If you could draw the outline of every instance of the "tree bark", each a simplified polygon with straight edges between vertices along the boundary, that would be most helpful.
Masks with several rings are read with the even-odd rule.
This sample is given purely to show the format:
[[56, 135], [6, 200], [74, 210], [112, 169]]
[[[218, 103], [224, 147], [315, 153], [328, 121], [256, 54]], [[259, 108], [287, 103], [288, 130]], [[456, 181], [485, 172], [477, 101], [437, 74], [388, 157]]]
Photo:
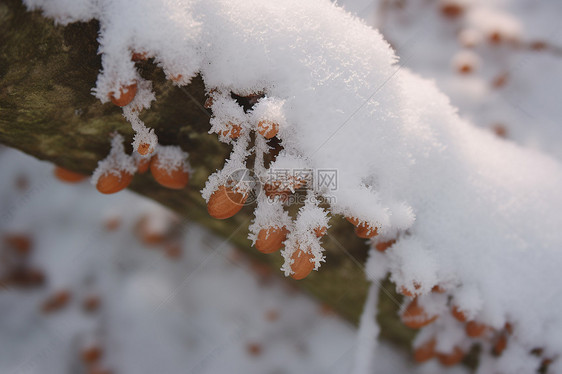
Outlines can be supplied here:
[[[4, 0], [0, 5], [0, 142], [43, 160], [47, 160], [68, 169], [91, 175], [98, 162], [109, 153], [109, 133], [116, 131], [124, 135], [128, 142], [132, 141], [133, 132], [121, 113], [121, 109], [111, 104], [101, 104], [91, 93], [101, 66], [97, 41], [98, 25], [96, 21], [59, 26], [37, 12], [28, 12], [19, 0]], [[178, 191], [160, 187], [149, 174], [135, 176], [130, 189], [166, 205], [183, 216], [208, 228], [264, 263], [269, 265], [280, 275], [281, 258], [280, 254], [264, 255], [251, 247], [247, 235], [254, 206], [248, 206], [230, 220], [215, 220], [207, 214], [205, 202], [199, 192], [210, 174], [221, 167], [231, 148], [219, 142], [214, 134], [208, 134], [210, 113], [201, 106], [205, 100], [204, 85], [200, 77], [195, 78], [187, 88], [179, 88], [166, 81], [163, 72], [148, 60], [137, 65], [141, 75], [153, 82], [157, 100], [141, 117], [148, 126], [154, 128], [161, 144], [177, 144], [190, 154], [190, 161], [194, 171], [187, 189]], [[287, 280], [303, 288], [354, 323], [358, 322], [367, 288], [363, 266], [368, 248], [364, 241], [355, 237], [352, 227], [340, 217], [333, 217], [328, 235], [323, 239], [327, 258], [321, 269], [302, 281]], [[379, 315], [383, 336], [399, 344], [408, 344], [414, 334], [400, 323], [396, 316], [397, 305], [385, 294], [380, 296]], [[395, 288], [387, 282], [384, 286], [391, 291]], [[401, 299], [392, 291], [394, 299]]]

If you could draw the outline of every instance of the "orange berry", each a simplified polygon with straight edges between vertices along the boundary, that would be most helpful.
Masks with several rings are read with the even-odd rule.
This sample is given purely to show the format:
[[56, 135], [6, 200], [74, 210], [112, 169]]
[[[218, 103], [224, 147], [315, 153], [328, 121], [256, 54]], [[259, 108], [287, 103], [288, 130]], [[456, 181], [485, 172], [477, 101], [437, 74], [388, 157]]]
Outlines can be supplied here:
[[204, 108], [209, 109], [212, 107], [214, 101], [212, 97], [208, 97], [205, 102], [204, 104]]
[[98, 296], [94, 294], [88, 296], [84, 299], [82, 303], [82, 307], [85, 312], [90, 313], [95, 312], [99, 307], [101, 303], [99, 296]]
[[22, 255], [27, 255], [31, 250], [33, 244], [30, 236], [23, 234], [6, 234], [4, 237], [4, 241], [6, 245]]
[[301, 280], [308, 276], [315, 266], [314, 262], [310, 262], [314, 257], [311, 253], [305, 252], [300, 249], [298, 249], [292, 254], [291, 259], [294, 261], [291, 265], [291, 269], [294, 273], [290, 276], [296, 280]]
[[494, 346], [494, 353], [499, 356], [500, 355], [501, 355], [507, 346], [507, 337], [505, 334], [501, 334]]
[[178, 83], [183, 77], [183, 75], [182, 74], [178, 74], [174, 76], [171, 76], [171, 80], [176, 83]]
[[402, 315], [402, 321], [406, 326], [414, 329], [418, 329], [425, 326], [430, 324], [435, 321], [438, 317], [438, 315], [433, 316], [429, 316], [425, 310], [418, 304], [417, 299], [414, 299], [406, 308]]
[[435, 348], [436, 344], [435, 338], [433, 338], [425, 342], [419, 346], [414, 350], [414, 360], [419, 363], [425, 362], [431, 359], [436, 356]]
[[212, 194], [207, 204], [208, 213], [213, 217], [219, 219], [224, 219], [232, 217], [242, 209], [247, 198], [247, 194], [236, 192], [230, 187], [222, 185]]
[[447, 2], [441, 5], [441, 12], [445, 17], [450, 18], [456, 18], [463, 14], [464, 10], [463, 7], [455, 2]]
[[99, 192], [106, 194], [110, 194], [118, 192], [126, 188], [132, 182], [133, 175], [123, 171], [119, 171], [119, 176], [108, 172], [99, 177], [96, 187]]
[[359, 237], [365, 239], [371, 238], [377, 235], [378, 234], [377, 230], [378, 231], [377, 227], [373, 228], [368, 224], [367, 223], [363, 223], [355, 227], [355, 234]]
[[325, 226], [319, 227], [321, 226], [314, 228], [314, 233], [318, 239], [326, 235], [327, 231], [327, 227]]
[[110, 99], [114, 104], [118, 106], [123, 107], [129, 104], [133, 100], [136, 95], [137, 91], [137, 85], [138, 84], [134, 83], [130, 85], [123, 88], [122, 86], [120, 89], [120, 97], [116, 99], [114, 91], [109, 93]]
[[272, 183], [266, 183], [264, 186], [264, 191], [267, 197], [271, 199], [273, 199], [278, 196], [282, 202], [283, 202], [287, 201], [290, 194], [290, 191], [285, 189], [281, 189], [279, 183], [274, 182]]
[[133, 52], [131, 57], [132, 61], [138, 62], [139, 61], [143, 61], [147, 59], [147, 52]]
[[548, 46], [548, 44], [546, 42], [542, 41], [535, 41], [530, 43], [530, 48], [533, 50], [537, 51], [541, 51], [547, 48]]
[[436, 285], [432, 288], [431, 292], [436, 293], [437, 293], [441, 294], [446, 292], [446, 290], [442, 287], [440, 285]]
[[142, 143], [138, 146], [137, 151], [138, 153], [142, 155], [147, 155], [149, 152], [151, 147], [150, 144], [146, 143]]
[[226, 125], [227, 129], [219, 132], [220, 135], [224, 136], [228, 136], [232, 139], [236, 139], [240, 136], [242, 128], [240, 124], [235, 124], [229, 121]]
[[262, 350], [262, 346], [260, 344], [256, 343], [249, 343], [246, 348], [247, 348], [248, 355], [249, 354], [253, 356], [257, 356], [261, 354]]
[[355, 226], [359, 225], [359, 219], [355, 217], [347, 217], [346, 215], [345, 219], [349, 222]]
[[466, 326], [466, 332], [468, 336], [474, 338], [479, 337], [486, 331], [487, 327], [486, 325], [479, 323], [475, 321], [469, 321]]
[[458, 66], [458, 72], [462, 74], [468, 74], [472, 72], [473, 71], [473, 67], [471, 64], [467, 63], [464, 63]]
[[149, 157], [147, 158], [140, 158], [137, 163], [137, 171], [139, 174], [143, 174], [148, 170], [150, 166], [151, 158]]
[[158, 155], [155, 155], [152, 159], [150, 165], [150, 169], [153, 176], [158, 183], [168, 188], [175, 189], [183, 189], [188, 184], [189, 178], [189, 173], [183, 170], [183, 166], [177, 169], [172, 170], [168, 170], [160, 165], [159, 166]]
[[87, 176], [79, 173], [77, 173], [61, 167], [60, 166], [56, 166], [54, 170], [54, 173], [55, 177], [61, 181], [69, 183], [76, 183], [80, 182], [86, 178], [87, 178]]
[[377, 250], [380, 252], [384, 252], [396, 242], [396, 240], [389, 240], [391, 241], [379, 242], [375, 245], [376, 250]]
[[462, 311], [455, 305], [451, 310], [451, 314], [452, 314], [454, 318], [463, 323], [467, 321], [467, 318], [464, 312]]
[[95, 345], [82, 350], [81, 354], [81, 358], [84, 363], [88, 365], [90, 365], [96, 363], [101, 357], [103, 353], [102, 349], [98, 346]]
[[452, 366], [457, 364], [461, 362], [463, 359], [465, 355], [461, 348], [455, 346], [452, 352], [444, 354], [445, 353], [437, 353], [437, 356], [441, 364], [445, 366]]
[[493, 131], [498, 137], [505, 138], [507, 135], [507, 128], [502, 124], [495, 124], [493, 127]]
[[276, 123], [267, 120], [263, 120], [258, 122], [258, 132], [267, 139], [270, 139], [277, 135], [279, 129], [279, 125]]
[[65, 290], [60, 290], [49, 297], [45, 301], [42, 306], [42, 310], [44, 313], [48, 313], [59, 310], [66, 306], [71, 296], [69, 291]]
[[281, 248], [289, 232], [285, 226], [281, 228], [277, 227], [270, 227], [266, 229], [261, 229], [256, 240], [255, 245], [256, 249], [263, 253], [271, 253], [275, 252]]

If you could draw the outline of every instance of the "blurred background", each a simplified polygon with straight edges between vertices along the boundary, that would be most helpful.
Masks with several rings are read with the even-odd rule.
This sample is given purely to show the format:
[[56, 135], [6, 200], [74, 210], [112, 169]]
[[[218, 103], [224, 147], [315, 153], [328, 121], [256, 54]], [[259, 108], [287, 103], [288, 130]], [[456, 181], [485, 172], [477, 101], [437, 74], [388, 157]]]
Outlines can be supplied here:
[[[280, 273], [247, 257], [231, 244], [153, 202], [126, 190], [113, 196], [100, 195], [87, 180], [72, 185], [55, 178], [53, 164], [41, 162], [5, 146], [0, 151], [0, 373], [280, 373], [348, 373], [351, 369], [356, 349], [356, 327], [279, 277]], [[344, 0], [337, 3], [380, 30], [399, 55], [400, 65], [434, 81], [451, 99], [462, 117], [502, 138], [562, 159], [562, 94], [562, 32], [559, 20], [562, 15], [562, 2], [555, 0]], [[414, 372], [408, 353], [383, 344], [377, 359], [377, 373]], [[446, 370], [436, 364], [423, 370], [435, 373]], [[446, 372], [463, 372], [459, 367]]]

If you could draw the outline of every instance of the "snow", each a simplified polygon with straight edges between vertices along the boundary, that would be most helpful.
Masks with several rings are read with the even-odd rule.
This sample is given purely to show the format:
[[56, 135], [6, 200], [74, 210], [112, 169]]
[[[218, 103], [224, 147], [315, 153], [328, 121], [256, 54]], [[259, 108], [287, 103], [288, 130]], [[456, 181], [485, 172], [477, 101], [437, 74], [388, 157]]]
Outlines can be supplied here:
[[[417, 303], [438, 316], [438, 350], [449, 353], [456, 344], [465, 348], [472, 342], [460, 332], [463, 327], [449, 315], [451, 297], [474, 319], [500, 331], [508, 321], [515, 327], [504, 357], [488, 360], [484, 367], [513, 372], [535, 370], [538, 365], [525, 353], [536, 347], [547, 347], [550, 356], [562, 354], [561, 281], [558, 270], [562, 265], [562, 166], [560, 162], [560, 127], [542, 116], [498, 115], [509, 105], [526, 114], [535, 104], [560, 118], [556, 96], [535, 95], [543, 83], [551, 94], [559, 90], [562, 73], [557, 56], [530, 54], [529, 43], [543, 39], [551, 50], [560, 44], [553, 33], [561, 5], [552, 1], [528, 17], [529, 1], [467, 1], [460, 4], [466, 8], [456, 20], [444, 20], [437, 1], [426, 6], [421, 2], [391, 9], [376, 21], [403, 57], [402, 64], [380, 33], [326, 0], [241, 1], [211, 0], [156, 1], [105, 0], [65, 7], [66, 1], [25, 1], [32, 8], [40, 8], [60, 22], [99, 18], [103, 70], [98, 78], [94, 93], [104, 103], [110, 93], [139, 80], [130, 52], [145, 51], [179, 85], [187, 84], [196, 73], [201, 73], [208, 91], [215, 89], [211, 132], [219, 133], [219, 140], [233, 144], [233, 151], [224, 168], [211, 176], [202, 194], [206, 200], [238, 170], [249, 170], [245, 162], [253, 151], [257, 157], [255, 172], [259, 178], [266, 172], [262, 155], [270, 150], [258, 134], [255, 146], [249, 149], [251, 133], [261, 118], [280, 120], [279, 139], [284, 150], [270, 168], [303, 166], [313, 170], [329, 168], [339, 171], [337, 190], [313, 189], [285, 243], [283, 272], [289, 276], [292, 253], [303, 247], [314, 255], [315, 271], [324, 259], [320, 242], [310, 231], [308, 212], [317, 208], [316, 197], [331, 197], [330, 212], [355, 217], [377, 229], [382, 237], [397, 241], [387, 252], [387, 267], [395, 284], [411, 289], [419, 284]], [[437, 69], [462, 72], [439, 84], [462, 109], [472, 109], [472, 115], [462, 119], [436, 84], [415, 74]], [[244, 112], [228, 93], [244, 96], [261, 93], [267, 98], [254, 111]], [[487, 82], [509, 70], [508, 87], [534, 87], [524, 91], [495, 91]], [[509, 121], [509, 133], [520, 145], [499, 139], [486, 128], [499, 121]], [[525, 61], [532, 61], [545, 68], [542, 81], [526, 82], [535, 79]], [[512, 51], [519, 64], [510, 67], [501, 56], [504, 50]], [[242, 126], [236, 139], [224, 132], [229, 124]], [[449, 53], [447, 59], [430, 52], [437, 45]], [[445, 295], [430, 292], [436, 284], [445, 288]], [[498, 66], [488, 64], [489, 56], [497, 56]], [[244, 194], [254, 185], [237, 185]], [[144, 93], [143, 108], [151, 95]], [[475, 51], [464, 50], [474, 44]], [[420, 67], [413, 72], [407, 66]]]

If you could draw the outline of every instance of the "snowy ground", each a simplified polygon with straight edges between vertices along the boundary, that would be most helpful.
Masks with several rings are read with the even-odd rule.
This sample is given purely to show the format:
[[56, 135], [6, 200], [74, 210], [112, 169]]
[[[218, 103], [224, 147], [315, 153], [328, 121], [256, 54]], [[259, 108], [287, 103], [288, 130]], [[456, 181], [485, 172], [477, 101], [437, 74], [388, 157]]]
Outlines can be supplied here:
[[[149, 246], [141, 241], [134, 227], [140, 217], [149, 215], [153, 229], [164, 228], [174, 221], [173, 215], [154, 203], [127, 191], [111, 196], [101, 195], [86, 181], [76, 185], [63, 184], [52, 176], [52, 164], [38, 161], [15, 150], [2, 148], [0, 155], [1, 182], [0, 186], [1, 236], [17, 233], [28, 235], [34, 242], [26, 263], [28, 267], [41, 269], [45, 276], [45, 285], [26, 289], [8, 286], [0, 292], [0, 373], [38, 373], [45, 374], [86, 373], [86, 366], [80, 357], [82, 350], [97, 344], [105, 351], [99, 363], [116, 373], [346, 373], [351, 365], [355, 346], [355, 329], [309, 298], [250, 261], [227, 243], [193, 224], [187, 223], [174, 238], [181, 243], [181, 257], [175, 258], [166, 255], [164, 244]], [[386, 349], [379, 362], [381, 373], [406, 372], [405, 358]], [[42, 312], [41, 307], [47, 297], [63, 289], [71, 293], [68, 305], [49, 313]], [[90, 295], [100, 295], [100, 308], [95, 312], [86, 314], [81, 305]], [[6, 258], [12, 249], [2, 242], [2, 257]], [[4, 262], [0, 271], [5, 275], [9, 269]], [[113, 231], [105, 226], [121, 222]]]

